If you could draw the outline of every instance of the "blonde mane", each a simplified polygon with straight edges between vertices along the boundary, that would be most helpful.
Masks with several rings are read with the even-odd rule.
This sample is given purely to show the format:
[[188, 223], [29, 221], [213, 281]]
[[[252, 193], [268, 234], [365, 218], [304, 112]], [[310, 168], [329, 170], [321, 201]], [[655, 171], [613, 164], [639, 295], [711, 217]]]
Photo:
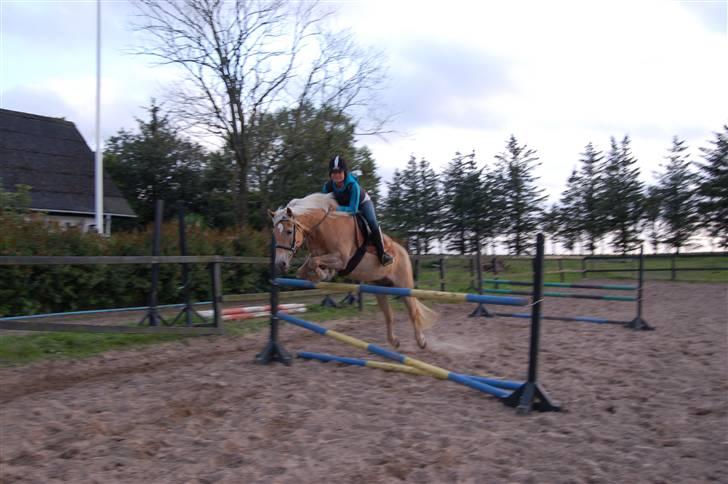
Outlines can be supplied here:
[[314, 210], [336, 210], [338, 205], [332, 194], [314, 193], [301, 198], [291, 200], [286, 207], [280, 207], [275, 213], [273, 220], [274, 225], [282, 219], [286, 215], [286, 211], [290, 208], [293, 213], [294, 217], [302, 216]]

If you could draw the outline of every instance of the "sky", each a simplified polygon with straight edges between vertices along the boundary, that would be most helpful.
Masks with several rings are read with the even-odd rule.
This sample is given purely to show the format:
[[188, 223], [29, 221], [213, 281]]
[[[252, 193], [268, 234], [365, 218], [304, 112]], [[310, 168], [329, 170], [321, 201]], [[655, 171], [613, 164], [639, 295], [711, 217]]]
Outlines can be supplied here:
[[[728, 120], [728, 0], [536, 1], [441, 1], [369, 0], [323, 2], [337, 12], [332, 21], [339, 28], [349, 28], [362, 46], [382, 50], [389, 76], [388, 87], [379, 95], [383, 107], [394, 116], [387, 138], [361, 137], [358, 143], [370, 147], [384, 181], [389, 181], [395, 169], [403, 169], [411, 155], [429, 160], [439, 171], [457, 152], [474, 152], [480, 165], [492, 163], [511, 135], [537, 151], [541, 164], [536, 173], [552, 202], [556, 200], [588, 141], [607, 151], [610, 137], [629, 135], [645, 181], [650, 183], [675, 135], [686, 141], [695, 158]], [[93, 150], [95, 144], [96, 1], [0, 0], [0, 108], [61, 117], [74, 121]], [[178, 76], [172, 68], [155, 66], [149, 59], [129, 53], [142, 39], [129, 27], [133, 10], [127, 1], [102, 2], [102, 139], [136, 126], [135, 118], [147, 118], [144, 109], [153, 97], [162, 98], [165, 85]]]

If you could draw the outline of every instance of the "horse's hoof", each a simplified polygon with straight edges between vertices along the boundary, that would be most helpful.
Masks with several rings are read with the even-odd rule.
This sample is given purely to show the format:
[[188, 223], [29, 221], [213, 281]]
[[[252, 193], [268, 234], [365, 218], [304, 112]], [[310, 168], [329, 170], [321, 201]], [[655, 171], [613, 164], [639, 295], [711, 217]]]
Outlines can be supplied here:
[[418, 341], [418, 346], [422, 349], [426, 349], [427, 345], [427, 341], [426, 340], [422, 341], [423, 342]]
[[395, 348], [399, 348], [400, 344], [399, 338], [393, 338], [389, 340], [391, 346]]

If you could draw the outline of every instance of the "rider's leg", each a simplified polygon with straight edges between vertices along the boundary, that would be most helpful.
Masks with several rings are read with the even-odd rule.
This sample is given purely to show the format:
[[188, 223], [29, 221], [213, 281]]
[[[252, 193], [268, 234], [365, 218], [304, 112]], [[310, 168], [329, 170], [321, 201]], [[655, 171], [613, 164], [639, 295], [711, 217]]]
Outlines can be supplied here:
[[393, 261], [393, 257], [385, 252], [383, 244], [383, 237], [375, 215], [373, 203], [371, 201], [367, 201], [360, 205], [360, 210], [370, 228], [377, 252], [379, 258], [382, 265], [390, 265]]

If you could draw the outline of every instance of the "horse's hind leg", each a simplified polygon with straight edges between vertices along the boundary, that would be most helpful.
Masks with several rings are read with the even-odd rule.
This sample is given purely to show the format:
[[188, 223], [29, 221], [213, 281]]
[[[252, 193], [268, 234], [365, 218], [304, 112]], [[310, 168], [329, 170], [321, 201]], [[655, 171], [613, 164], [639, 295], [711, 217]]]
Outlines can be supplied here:
[[420, 324], [421, 319], [422, 319], [419, 313], [419, 303], [417, 299], [412, 297], [405, 297], [404, 301], [408, 310], [409, 316], [414, 328], [415, 337], [419, 347], [423, 349], [426, 348], [427, 344], [426, 338]]
[[387, 330], [387, 337], [388, 341], [394, 348], [398, 348], [400, 344], [399, 340], [394, 332], [394, 323], [393, 314], [386, 295], [376, 295], [377, 301], [380, 308], [384, 316], [386, 324]]

